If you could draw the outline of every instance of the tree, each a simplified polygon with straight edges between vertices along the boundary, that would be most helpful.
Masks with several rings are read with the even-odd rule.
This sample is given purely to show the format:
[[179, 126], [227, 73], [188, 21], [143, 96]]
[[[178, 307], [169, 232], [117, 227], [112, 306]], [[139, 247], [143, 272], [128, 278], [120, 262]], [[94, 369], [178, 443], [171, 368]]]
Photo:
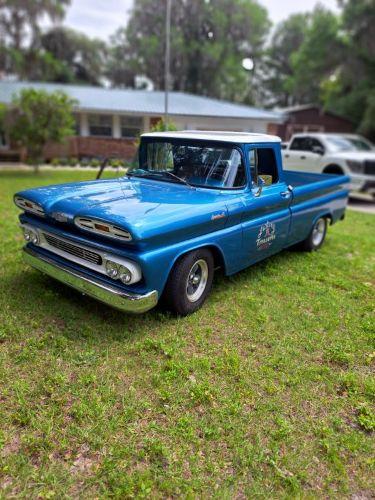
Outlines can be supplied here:
[[291, 93], [295, 102], [300, 103], [319, 103], [321, 96], [321, 82], [327, 78], [331, 78], [334, 74], [338, 65], [342, 62], [345, 52], [345, 47], [343, 41], [340, 36], [340, 26], [338, 17], [330, 11], [318, 5], [310, 16], [306, 32], [303, 40], [299, 47], [295, 52], [291, 54], [291, 62], [292, 74], [287, 79], [285, 86], [287, 90]]
[[17, 74], [22, 78], [28, 78], [28, 70], [35, 67], [43, 61], [43, 55], [39, 53], [40, 46], [39, 46], [41, 31], [41, 21], [47, 17], [53, 22], [63, 19], [65, 12], [65, 8], [69, 5], [71, 0], [0, 0], [0, 72]]
[[294, 14], [281, 23], [277, 26], [271, 39], [270, 45], [265, 54], [262, 66], [263, 101], [270, 106], [287, 106], [296, 104], [296, 98], [289, 90], [289, 81], [293, 77], [294, 71], [291, 60], [294, 53], [298, 51], [304, 41], [306, 33], [308, 29], [309, 18], [309, 14]]
[[[181, 91], [238, 101], [253, 101], [251, 85], [252, 80], [242, 67], [242, 60], [247, 57], [252, 58], [255, 62], [259, 61], [270, 26], [266, 10], [254, 0], [174, 0], [172, 8], [171, 46], [172, 90]], [[119, 30], [112, 39], [111, 55], [108, 67], [107, 75], [114, 86], [136, 86], [136, 76], [142, 75], [150, 79], [156, 89], [164, 89], [165, 0], [136, 0], [127, 27]]]
[[[99, 85], [101, 81], [103, 73], [103, 68], [105, 64], [106, 46], [104, 42], [98, 39], [91, 39], [82, 33], [74, 30], [62, 27], [55, 27], [50, 30], [41, 37], [41, 46], [45, 56], [48, 55], [50, 59], [50, 65], [54, 66], [54, 70], [48, 80], [66, 83], [76, 82], [77, 83], [87, 83], [95, 85]], [[37, 73], [30, 79], [40, 79], [41, 75]]]
[[40, 21], [46, 16], [53, 21], [55, 21], [63, 18], [65, 11], [65, 7], [70, 4], [70, 0], [0, 0], [0, 30], [3, 34], [6, 44], [15, 49], [20, 50], [23, 46], [26, 39], [31, 35], [31, 44], [35, 43], [39, 37], [40, 33]]
[[36, 171], [43, 157], [43, 149], [48, 142], [63, 142], [65, 138], [74, 134], [74, 118], [72, 112], [75, 101], [60, 91], [49, 93], [43, 90], [30, 89], [22, 89], [19, 94], [14, 96], [11, 104], [7, 109], [3, 119], [4, 127], [11, 140], [19, 146], [26, 148], [29, 161], [33, 164]]
[[343, 9], [342, 17], [343, 23], [342, 29], [345, 35], [346, 48], [345, 55], [342, 59], [333, 78], [323, 82], [323, 100], [327, 108], [334, 109], [351, 119], [358, 125], [359, 131], [375, 140], [375, 92], [374, 88], [375, 74], [375, 12], [373, 0], [340, 0], [340, 5]]

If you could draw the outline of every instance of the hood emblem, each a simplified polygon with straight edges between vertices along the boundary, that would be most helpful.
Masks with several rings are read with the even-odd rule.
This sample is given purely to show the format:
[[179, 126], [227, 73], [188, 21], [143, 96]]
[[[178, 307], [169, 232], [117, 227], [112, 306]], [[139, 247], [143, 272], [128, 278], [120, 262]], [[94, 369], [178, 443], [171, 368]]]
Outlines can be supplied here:
[[64, 213], [60, 212], [53, 212], [52, 214], [51, 212], [51, 217], [57, 221], [60, 222], [67, 222], [68, 220], [68, 215]]

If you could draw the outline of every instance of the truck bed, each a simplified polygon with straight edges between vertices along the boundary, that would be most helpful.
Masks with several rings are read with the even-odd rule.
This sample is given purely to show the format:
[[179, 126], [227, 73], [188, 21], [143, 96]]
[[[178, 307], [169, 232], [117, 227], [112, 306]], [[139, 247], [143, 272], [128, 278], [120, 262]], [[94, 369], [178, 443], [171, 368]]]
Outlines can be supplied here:
[[345, 211], [349, 194], [349, 187], [350, 177], [342, 175], [320, 174], [285, 170], [284, 175], [285, 182], [293, 187], [293, 194], [290, 206], [291, 216], [291, 225], [289, 243], [293, 244], [306, 238], [316, 218], [326, 214], [332, 224], [343, 218]]
[[310, 173], [305, 172], [288, 170], [284, 170], [284, 174], [285, 182], [295, 187], [305, 186], [311, 184], [320, 183], [321, 186], [326, 185], [336, 185], [345, 184], [351, 181], [348, 176], [328, 174]]

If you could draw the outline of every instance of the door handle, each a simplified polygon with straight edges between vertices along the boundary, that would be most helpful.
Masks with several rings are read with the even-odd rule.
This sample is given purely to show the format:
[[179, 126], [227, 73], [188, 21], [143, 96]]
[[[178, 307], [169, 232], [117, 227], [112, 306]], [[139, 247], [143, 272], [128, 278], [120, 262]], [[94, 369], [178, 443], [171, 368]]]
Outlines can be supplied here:
[[289, 158], [290, 155], [289, 154], [285, 154], [285, 158]]
[[283, 198], [288, 199], [292, 196], [293, 190], [293, 186], [289, 185], [288, 186], [286, 191], [280, 192], [280, 196]]
[[301, 156], [300, 159], [306, 159], [306, 156]]
[[280, 191], [280, 196], [283, 198], [287, 199], [291, 197], [291, 193], [288, 189], [287, 191], [281, 192]]

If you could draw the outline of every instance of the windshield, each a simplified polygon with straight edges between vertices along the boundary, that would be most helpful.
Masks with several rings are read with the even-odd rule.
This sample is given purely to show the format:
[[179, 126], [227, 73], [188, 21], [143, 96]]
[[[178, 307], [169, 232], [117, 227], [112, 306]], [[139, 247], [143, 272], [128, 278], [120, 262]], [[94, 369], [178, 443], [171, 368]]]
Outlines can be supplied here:
[[372, 145], [361, 138], [359, 137], [347, 137], [346, 139], [353, 145], [356, 150], [361, 151], [369, 151], [373, 149]]
[[203, 145], [197, 141], [149, 140], [143, 140], [140, 147], [140, 155], [139, 168], [129, 169], [129, 175], [153, 178], [169, 182], [179, 183], [208, 188], [236, 188], [244, 186], [246, 181], [245, 170], [240, 151], [231, 145]]
[[372, 149], [370, 144], [368, 143], [360, 137], [353, 137], [335, 136], [331, 136], [326, 138], [326, 140], [329, 146], [330, 150], [335, 152], [342, 151], [369, 151]]

